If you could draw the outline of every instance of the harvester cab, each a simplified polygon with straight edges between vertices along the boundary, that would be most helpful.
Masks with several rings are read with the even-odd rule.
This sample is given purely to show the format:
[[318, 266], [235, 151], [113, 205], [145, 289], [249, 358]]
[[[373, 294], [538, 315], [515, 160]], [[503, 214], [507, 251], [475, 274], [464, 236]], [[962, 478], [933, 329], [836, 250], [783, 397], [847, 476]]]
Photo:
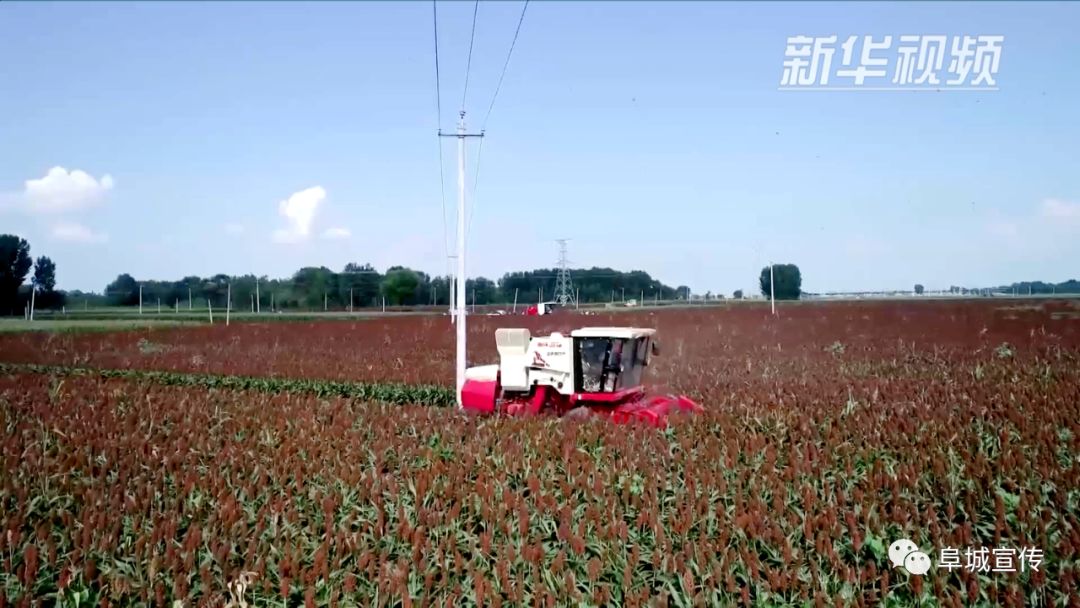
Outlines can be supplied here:
[[616, 422], [643, 421], [662, 427], [666, 425], [668, 415], [676, 411], [695, 413], [703, 408], [684, 396], [664, 395], [647, 395], [642, 383], [645, 369], [658, 351], [653, 328], [590, 327], [575, 330], [568, 336], [559, 333], [533, 338], [527, 329], [496, 329], [496, 342], [500, 360], [498, 364], [466, 369], [461, 406], [470, 412], [524, 415], [546, 412], [577, 417], [604, 416]]

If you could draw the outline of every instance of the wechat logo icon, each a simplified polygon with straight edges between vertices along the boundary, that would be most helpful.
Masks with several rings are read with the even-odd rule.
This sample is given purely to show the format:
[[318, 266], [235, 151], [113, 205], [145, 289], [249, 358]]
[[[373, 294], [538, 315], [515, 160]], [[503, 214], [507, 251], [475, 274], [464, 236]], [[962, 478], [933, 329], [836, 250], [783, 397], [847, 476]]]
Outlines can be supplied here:
[[905, 539], [899, 539], [891, 544], [888, 551], [889, 558], [894, 567], [900, 567], [912, 575], [924, 575], [931, 569], [930, 557], [919, 549], [911, 540]]

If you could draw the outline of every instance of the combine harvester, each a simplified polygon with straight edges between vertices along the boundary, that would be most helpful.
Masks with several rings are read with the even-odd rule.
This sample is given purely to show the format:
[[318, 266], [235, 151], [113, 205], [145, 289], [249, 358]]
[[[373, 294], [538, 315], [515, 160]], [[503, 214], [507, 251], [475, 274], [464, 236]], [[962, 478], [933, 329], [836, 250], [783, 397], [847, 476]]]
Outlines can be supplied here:
[[[498, 364], [467, 368], [466, 257], [466, 199], [465, 142], [467, 138], [483, 137], [485, 133], [467, 133], [465, 123], [465, 113], [462, 109], [456, 133], [437, 132], [440, 137], [458, 138], [458, 186], [457, 243], [454, 258], [456, 268], [452, 273], [452, 304], [456, 337], [455, 375], [458, 407], [465, 411], [487, 414], [525, 415], [547, 413], [577, 417], [606, 417], [617, 423], [644, 422], [662, 428], [667, 426], [669, 415], [679, 412], [694, 413], [703, 411], [702, 407], [685, 396], [648, 395], [641, 384], [642, 375], [656, 349], [653, 339], [656, 330], [636, 328], [585, 328], [573, 331], [568, 337], [558, 333], [533, 339], [527, 329], [497, 328], [496, 339], [500, 360]], [[544, 302], [541, 294], [537, 305], [526, 310], [528, 316], [546, 315], [560, 307], [554, 302]]]
[[670, 413], [694, 414], [704, 410], [701, 406], [683, 395], [648, 395], [641, 383], [644, 370], [658, 350], [654, 337], [655, 330], [642, 328], [590, 327], [574, 330], [568, 337], [559, 333], [533, 338], [528, 329], [496, 329], [496, 340], [500, 363], [466, 369], [461, 391], [461, 406], [465, 411], [484, 414], [529, 415], [547, 413], [578, 418], [605, 417], [616, 423], [642, 422], [665, 429]]
[[534, 305], [530, 305], [523, 314], [526, 316], [540, 316], [552, 314], [558, 307], [555, 302], [550, 301], [548, 302], [540, 302]]

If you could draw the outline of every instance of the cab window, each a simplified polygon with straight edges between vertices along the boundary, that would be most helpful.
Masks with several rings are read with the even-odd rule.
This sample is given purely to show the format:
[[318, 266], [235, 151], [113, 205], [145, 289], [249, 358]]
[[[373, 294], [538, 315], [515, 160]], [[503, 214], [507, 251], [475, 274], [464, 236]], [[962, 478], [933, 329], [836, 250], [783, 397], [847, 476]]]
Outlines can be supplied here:
[[578, 343], [579, 381], [578, 385], [583, 392], [612, 392], [640, 384], [643, 363], [642, 359], [647, 352], [647, 345], [642, 338], [636, 340], [601, 338], [583, 338]]
[[581, 376], [580, 389], [585, 392], [600, 392], [603, 385], [603, 376], [605, 361], [607, 357], [610, 344], [608, 339], [602, 338], [585, 338], [579, 341], [579, 367]]
[[625, 340], [625, 344], [623, 352], [623, 362], [618, 385], [619, 390], [640, 385], [643, 366], [643, 353], [647, 352], [643, 343], [643, 339], [639, 339]]

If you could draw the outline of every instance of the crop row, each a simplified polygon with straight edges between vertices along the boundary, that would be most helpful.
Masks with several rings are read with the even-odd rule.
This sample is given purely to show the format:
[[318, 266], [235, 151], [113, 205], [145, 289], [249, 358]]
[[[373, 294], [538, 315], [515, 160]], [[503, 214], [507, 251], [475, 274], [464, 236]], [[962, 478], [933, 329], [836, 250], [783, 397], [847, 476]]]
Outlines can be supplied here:
[[439, 386], [342, 382], [299, 378], [268, 378], [129, 369], [100, 369], [31, 364], [12, 364], [0, 363], [0, 373], [32, 373], [56, 376], [74, 376], [129, 379], [145, 381], [168, 386], [185, 386], [212, 389], [251, 390], [270, 393], [294, 393], [311, 395], [322, 398], [338, 397], [392, 404], [408, 404], [438, 406], [449, 406], [455, 404], [455, 396], [452, 390]]
[[[754, 376], [765, 370], [779, 374], [834, 373], [836, 361], [861, 365], [909, 358], [913, 349], [921, 356], [938, 356], [951, 364], [974, 363], [1005, 343], [1020, 357], [1047, 356], [1060, 349], [1075, 352], [1080, 346], [1080, 310], [1070, 303], [1048, 302], [1016, 308], [996, 302], [932, 302], [784, 305], [776, 318], [768, 314], [768, 307], [749, 306], [648, 310], [590, 315], [558, 314], [541, 317], [470, 317], [468, 351], [470, 365], [493, 363], [497, 357], [493, 332], [499, 327], [526, 327], [536, 335], [553, 331], [566, 332], [586, 325], [651, 327], [657, 329], [662, 351], [646, 380], [704, 401], [724, 399], [727, 387], [712, 385], [738, 375]], [[286, 323], [241, 323], [89, 334], [36, 332], [0, 335], [0, 361], [115, 369], [124, 368], [242, 376], [302, 378], [347, 382], [390, 383], [454, 386], [454, 331], [446, 317], [397, 316], [373, 319]]]

